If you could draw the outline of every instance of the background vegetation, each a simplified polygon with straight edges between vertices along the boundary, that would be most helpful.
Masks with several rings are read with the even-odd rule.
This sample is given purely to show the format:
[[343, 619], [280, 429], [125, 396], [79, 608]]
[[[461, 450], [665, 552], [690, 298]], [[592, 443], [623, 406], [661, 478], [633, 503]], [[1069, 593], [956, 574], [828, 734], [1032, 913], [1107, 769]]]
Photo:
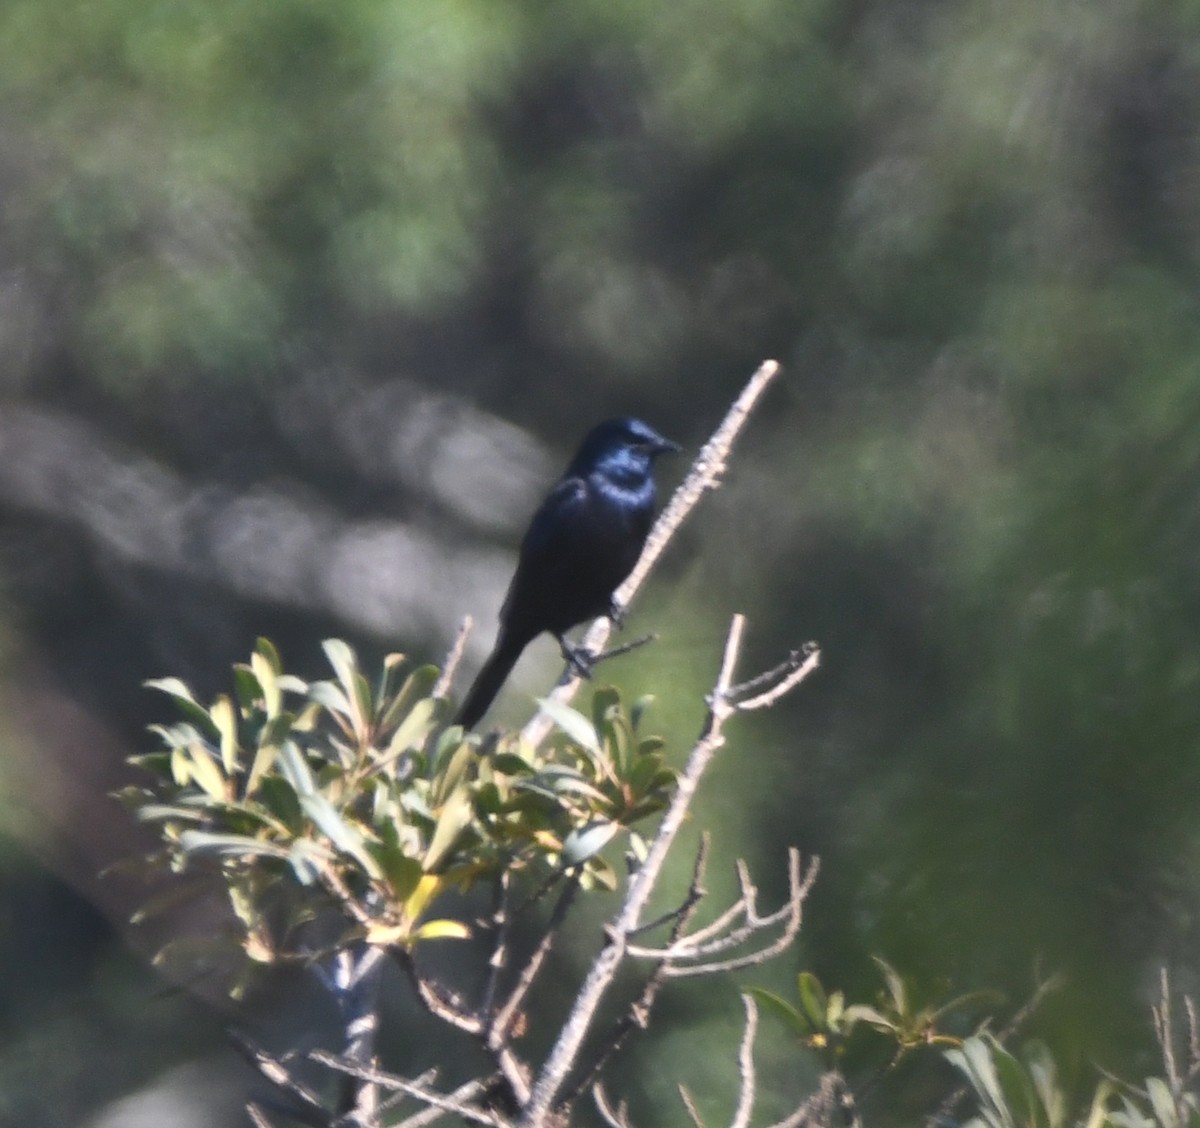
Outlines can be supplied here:
[[[463, 612], [478, 617], [474, 659], [485, 647], [524, 519], [583, 431], [603, 415], [634, 412], [693, 448], [761, 357], [777, 355], [788, 371], [728, 476], [633, 613], [662, 640], [611, 669], [631, 694], [656, 693], [655, 726], [683, 748], [694, 734], [729, 610], [746, 610], [765, 663], [807, 637], [822, 641], [823, 671], [794, 701], [743, 728], [700, 817], [716, 829], [714, 871], [739, 851], [766, 873], [792, 844], [825, 857], [788, 982], [801, 965], [861, 995], [877, 984], [876, 953], [937, 993], [995, 987], [1022, 999], [1041, 967], [1068, 980], [1038, 1018], [1068, 1077], [1092, 1061], [1135, 1076], [1156, 1059], [1145, 1016], [1163, 961], [1194, 992], [1200, 923], [1200, 657], [1197, 652], [1200, 461], [1200, 8], [1195, 3], [753, 0], [734, 5], [367, 0], [188, 5], [110, 0], [10, 0], [0, 8], [0, 959], [0, 1120], [39, 1125], [230, 1124], [239, 1080], [221, 1026], [307, 1023], [303, 980], [270, 983], [232, 1015], [214, 975], [167, 994], [139, 955], [163, 939], [125, 925], [144, 888], [96, 871], [140, 846], [124, 812], [106, 798], [164, 706], [139, 683], [170, 672], [210, 697], [260, 633], [278, 640], [291, 668], [316, 670], [322, 636], [439, 661]], [[701, 1101], [722, 1099], [740, 1012], [732, 989], [675, 999], [674, 1023], [645, 1053], [640, 1100], [656, 1108], [682, 1075]], [[548, 643], [495, 714], [518, 721], [554, 658]], [[778, 1069], [798, 1069], [795, 1045], [778, 1040]]]

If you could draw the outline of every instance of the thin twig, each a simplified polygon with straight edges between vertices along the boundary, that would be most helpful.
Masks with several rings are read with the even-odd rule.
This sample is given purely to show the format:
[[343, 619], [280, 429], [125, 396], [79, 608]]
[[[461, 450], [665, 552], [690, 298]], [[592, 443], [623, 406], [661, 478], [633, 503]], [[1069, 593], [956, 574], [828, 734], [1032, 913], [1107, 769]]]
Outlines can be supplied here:
[[621, 1102], [615, 1110], [611, 1106], [602, 1085], [596, 1084], [592, 1090], [594, 1102], [601, 1116], [610, 1128], [631, 1128], [627, 1116], [627, 1109], [625, 1103]]
[[771, 688], [754, 697], [736, 702], [738, 711], [747, 712], [769, 707], [811, 674], [820, 665], [820, 650], [813, 646], [799, 664], [793, 667], [790, 659], [778, 669], [790, 671]]
[[831, 1113], [839, 1107], [843, 1110], [846, 1128], [862, 1128], [861, 1119], [858, 1115], [854, 1097], [841, 1073], [832, 1069], [822, 1075], [817, 1091], [810, 1095], [798, 1109], [787, 1117], [773, 1124], [769, 1128], [829, 1128]]
[[[393, 1123], [390, 1128], [423, 1128], [450, 1114], [449, 1110], [441, 1107], [430, 1106], [400, 1121]], [[481, 1095], [487, 1088], [482, 1081], [476, 1079], [467, 1082], [451, 1093], [447, 1095], [449, 1100], [462, 1104], [467, 1104]], [[397, 1094], [398, 1098], [409, 1094]]]
[[473, 1123], [489, 1125], [493, 1128], [501, 1128], [508, 1123], [493, 1112], [481, 1109], [451, 1094], [439, 1094], [425, 1086], [376, 1068], [362, 1067], [327, 1052], [318, 1050], [309, 1054], [310, 1059], [329, 1068], [389, 1090], [403, 1092], [428, 1105], [459, 1116]]
[[493, 1010], [501, 972], [507, 964], [511, 935], [510, 899], [512, 890], [512, 878], [511, 869], [505, 867], [495, 885], [495, 906], [492, 916], [495, 939], [492, 952], [488, 960], [488, 970], [482, 998], [478, 1012], [485, 1036], [489, 1035], [492, 1024]]
[[[562, 1097], [563, 1104], [569, 1105], [591, 1086], [595, 1086], [603, 1069], [635, 1029], [646, 1029], [656, 998], [667, 980], [667, 965], [665, 960], [658, 964], [648, 978], [639, 997], [630, 1006], [617, 1022], [600, 1049], [595, 1052], [591, 1064], [581, 1077]], [[703, 883], [710, 843], [709, 835], [705, 833], [701, 837], [693, 867], [692, 877], [684, 901], [671, 915], [675, 919], [667, 943], [673, 943], [683, 934], [696, 910], [703, 895]]]
[[753, 998], [748, 994], [742, 994], [746, 1017], [739, 1053], [738, 1065], [740, 1082], [737, 1106], [731, 1128], [748, 1128], [755, 1103], [756, 1087], [756, 1076], [753, 1058], [753, 1051], [758, 1021], [758, 1010]]
[[279, 1058], [270, 1054], [248, 1038], [236, 1031], [229, 1031], [229, 1037], [234, 1047], [240, 1055], [270, 1083], [311, 1109], [326, 1112], [324, 1103], [314, 1091], [294, 1077], [290, 1065], [295, 1056], [292, 1052]]
[[489, 1043], [493, 1040], [497, 1042], [509, 1039], [515, 1019], [520, 1013], [524, 1002], [558, 937], [560, 928], [567, 915], [579, 888], [579, 872], [572, 872], [556, 904], [537, 946], [525, 965], [508, 998], [492, 1019], [489, 1034]]
[[704, 1122], [700, 1115], [690, 1092], [683, 1084], [678, 1085], [678, 1091], [690, 1120], [695, 1128], [705, 1128]]
[[[760, 365], [709, 440], [698, 454], [688, 474], [652, 528], [639, 561], [629, 576], [614, 594], [614, 603], [622, 609], [628, 607], [670, 540], [704, 494], [717, 486], [735, 441], [767, 388], [781, 369], [777, 361], [767, 360]], [[593, 653], [601, 653], [611, 630], [611, 623], [606, 617], [595, 621], [584, 636], [582, 646]], [[521, 735], [532, 746], [538, 746], [550, 731], [553, 722], [543, 713], [538, 713], [525, 727]], [[550, 696], [551, 700], [568, 703], [578, 689], [582, 679], [568, 667]]]
[[[703, 942], [697, 944], [695, 934], [658, 949], [629, 944], [626, 951], [630, 956], [667, 961], [665, 975], [673, 978], [714, 974], [763, 963], [784, 950], [793, 941], [801, 926], [803, 905], [819, 872], [819, 859], [813, 858], [801, 876], [799, 852], [792, 848], [789, 852], [789, 898], [778, 911], [761, 917], [755, 907], [756, 893], [743, 869], [739, 874], [744, 890], [737, 907], [746, 914], [746, 924], [721, 936], [715, 936], [706, 928]], [[782, 924], [782, 933], [769, 944], [752, 952], [720, 961], [692, 962], [736, 948], [761, 932]]]
[[591, 966], [558, 1037], [533, 1086], [532, 1093], [520, 1122], [523, 1128], [541, 1128], [576, 1062], [580, 1048], [602, 999], [615, 978], [622, 961], [629, 934], [639, 927], [641, 915], [650, 897], [703, 774], [723, 741], [722, 724], [730, 709], [722, 703], [730, 683], [744, 624], [744, 617], [735, 614], [730, 627], [719, 676], [711, 698], [710, 709], [700, 737], [690, 755], [642, 865], [630, 883], [625, 900], [606, 932], [605, 944]]
[[467, 641], [473, 626], [473, 618], [469, 615], [465, 615], [460, 622], [451, 648], [443, 665], [442, 670], [431, 692], [433, 698], [445, 698], [449, 696], [457, 670], [465, 651]]
[[392, 945], [387, 950], [404, 972], [421, 1004], [435, 1017], [451, 1026], [474, 1036], [480, 1035], [483, 1029], [483, 1022], [456, 997], [435, 987], [431, 981], [422, 976], [416, 967], [411, 951]]

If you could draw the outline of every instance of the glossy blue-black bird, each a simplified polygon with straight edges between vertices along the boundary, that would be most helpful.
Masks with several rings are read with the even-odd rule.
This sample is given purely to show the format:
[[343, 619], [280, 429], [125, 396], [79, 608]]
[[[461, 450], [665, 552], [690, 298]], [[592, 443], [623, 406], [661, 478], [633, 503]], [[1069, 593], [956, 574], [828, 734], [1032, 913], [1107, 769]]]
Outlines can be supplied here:
[[500, 625], [495, 646], [463, 702], [456, 721], [471, 729], [482, 717], [528, 643], [545, 631], [556, 636], [568, 661], [580, 666], [580, 657], [567, 641], [564, 633], [581, 622], [606, 614], [615, 617], [612, 595], [636, 565], [652, 523], [656, 492], [652, 469], [658, 456], [681, 448], [638, 419], [626, 418], [604, 421], [589, 432], [563, 476], [533, 516], [522, 543], [516, 570], [500, 614]]

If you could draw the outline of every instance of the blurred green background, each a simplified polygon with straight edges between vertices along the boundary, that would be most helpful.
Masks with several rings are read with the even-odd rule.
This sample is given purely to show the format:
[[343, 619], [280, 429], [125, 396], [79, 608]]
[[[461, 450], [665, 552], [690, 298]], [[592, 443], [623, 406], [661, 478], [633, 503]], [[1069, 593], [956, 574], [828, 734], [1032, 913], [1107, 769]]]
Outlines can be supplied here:
[[[799, 950], [740, 982], [784, 985], [800, 966], [869, 999], [879, 953], [934, 995], [994, 986], [1016, 1007], [1042, 970], [1067, 979], [1034, 1023], [1081, 1085], [1092, 1063], [1135, 1076], [1154, 1065], [1146, 1009], [1163, 962], [1183, 989], [1200, 987], [1200, 584], [1200, 7], [1197, 3], [751, 0], [739, 3], [515, 2], [5, 0], [0, 12], [0, 1124], [107, 1127], [236, 1125], [243, 1084], [222, 1027], [301, 1030], [303, 982], [270, 984], [239, 1009], [215, 985], [157, 978], [145, 958], [168, 929], [206, 930], [204, 916], [131, 931], [125, 922], [146, 889], [98, 870], [145, 844], [107, 794], [164, 709], [139, 683], [170, 672], [211, 695], [264, 632], [300, 673], [319, 671], [319, 639], [336, 632], [376, 658], [390, 648], [438, 661], [464, 612], [478, 620], [470, 665], [482, 658], [524, 521], [586, 427], [609, 414], [638, 414], [695, 450], [759, 360], [774, 355], [787, 367], [714, 496], [675, 545], [631, 617], [661, 641], [607, 671], [631, 693], [656, 693], [654, 718], [682, 757], [698, 724], [730, 612], [749, 613], [748, 673], [810, 637], [825, 649], [821, 674], [772, 714], [738, 722], [694, 823], [714, 828], [714, 887], [745, 853], [768, 894], [781, 892], [786, 845], [825, 859]], [[677, 1077], [715, 1117], [730, 1101], [740, 1008], [732, 984], [676, 995], [623, 1081], [645, 1122], [678, 1123]], [[802, 1090], [807, 1066], [778, 1030], [763, 1038], [767, 1110]], [[518, 722], [556, 663], [544, 642], [494, 714]], [[894, 1100], [869, 1109], [873, 1124], [912, 1123], [917, 1114]], [[404, 1069], [410, 1016], [399, 1010], [391, 1064]]]

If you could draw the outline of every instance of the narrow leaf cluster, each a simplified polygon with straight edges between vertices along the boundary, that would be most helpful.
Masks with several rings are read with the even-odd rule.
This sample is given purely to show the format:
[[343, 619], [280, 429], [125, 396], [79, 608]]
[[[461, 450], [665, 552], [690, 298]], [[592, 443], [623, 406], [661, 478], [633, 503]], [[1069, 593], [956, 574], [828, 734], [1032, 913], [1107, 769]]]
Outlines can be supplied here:
[[399, 654], [387, 657], [377, 678], [370, 681], [347, 643], [330, 639], [323, 645], [333, 676], [310, 682], [284, 672], [275, 646], [261, 638], [248, 663], [233, 667], [233, 692], [203, 706], [179, 678], [164, 678], [147, 684], [171, 697], [180, 719], [151, 727], [160, 748], [132, 759], [153, 781], [120, 793], [141, 820], [158, 828], [164, 850], [153, 859], [185, 875], [218, 877], [238, 920], [244, 952], [258, 963], [313, 954], [302, 927], [330, 907], [339, 909], [344, 931], [326, 942], [335, 945], [354, 937], [411, 950], [421, 940], [467, 937], [467, 921], [434, 914], [445, 893], [526, 873], [539, 881], [572, 869], [582, 886], [616, 886], [615, 873], [600, 851], [622, 833], [636, 854], [644, 848], [632, 826], [663, 806], [675, 777], [661, 757], [661, 740], [641, 737], [614, 690], [597, 691], [590, 719], [562, 705], [547, 706], [562, 733], [539, 751], [515, 736], [482, 746], [479, 738], [443, 721], [447, 704], [433, 693], [439, 671], [430, 665], [410, 669]]

